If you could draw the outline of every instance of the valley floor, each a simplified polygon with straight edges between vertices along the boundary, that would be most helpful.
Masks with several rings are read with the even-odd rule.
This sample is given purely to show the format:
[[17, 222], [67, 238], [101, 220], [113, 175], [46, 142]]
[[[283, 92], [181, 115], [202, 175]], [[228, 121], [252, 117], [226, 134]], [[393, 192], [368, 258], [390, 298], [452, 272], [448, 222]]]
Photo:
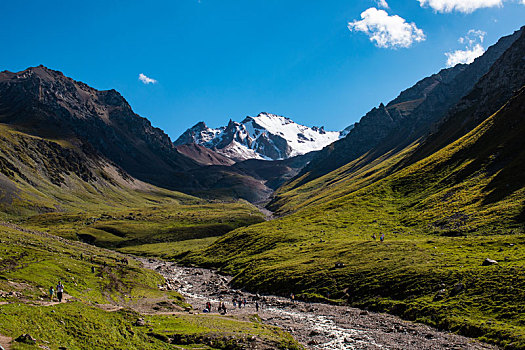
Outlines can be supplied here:
[[[229, 284], [231, 277], [221, 275], [212, 270], [200, 268], [182, 267], [173, 263], [160, 261], [153, 259], [143, 259], [144, 266], [157, 271], [192, 304], [195, 310], [205, 310], [207, 301], [212, 303], [212, 313], [216, 313], [220, 301], [225, 302], [228, 315], [249, 315], [258, 314], [264, 323], [280, 327], [289, 332], [307, 348], [332, 350], [339, 349], [448, 349], [498, 349], [496, 347], [478, 342], [472, 339], [440, 331], [424, 325], [402, 320], [392, 315], [375, 313], [349, 307], [296, 301], [292, 302], [290, 299], [271, 295], [261, 296], [231, 288]], [[234, 308], [231, 301], [235, 298], [248, 300], [244, 308]], [[257, 312], [255, 307], [256, 299], [261, 307]]]

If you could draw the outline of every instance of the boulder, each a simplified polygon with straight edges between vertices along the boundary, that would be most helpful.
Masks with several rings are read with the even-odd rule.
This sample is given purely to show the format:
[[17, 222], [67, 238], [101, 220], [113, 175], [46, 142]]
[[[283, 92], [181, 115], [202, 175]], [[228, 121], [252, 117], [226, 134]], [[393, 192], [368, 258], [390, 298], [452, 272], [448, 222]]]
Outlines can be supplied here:
[[487, 258], [483, 261], [482, 266], [486, 266], [495, 265], [499, 263], [497, 261], [492, 259]]
[[37, 340], [30, 335], [28, 334], [23, 334], [21, 335], [14, 340], [17, 342], [24, 343], [30, 345], [35, 345]]
[[135, 321], [134, 325], [137, 326], [146, 326], [146, 323], [144, 319], [143, 318], [139, 318]]
[[435, 295], [433, 299], [433, 301], [439, 301], [444, 299], [446, 295], [446, 289], [440, 289]]
[[462, 283], [459, 283], [455, 284], [450, 293], [450, 296], [454, 296], [458, 294], [463, 290], [465, 289], [465, 285]]

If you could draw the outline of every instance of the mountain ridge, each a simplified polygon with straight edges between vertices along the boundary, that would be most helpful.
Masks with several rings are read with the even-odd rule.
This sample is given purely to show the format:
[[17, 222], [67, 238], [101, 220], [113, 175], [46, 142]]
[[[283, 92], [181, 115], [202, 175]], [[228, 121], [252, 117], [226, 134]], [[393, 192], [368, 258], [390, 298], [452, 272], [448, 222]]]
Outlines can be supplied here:
[[173, 189], [172, 178], [174, 174], [197, 166], [195, 162], [177, 151], [168, 135], [158, 128], [152, 126], [150, 121], [135, 114], [124, 98], [115, 90], [97, 90], [65, 76], [60, 72], [39, 65], [17, 73], [4, 71], [0, 73], [0, 122], [11, 126], [25, 133], [46, 138], [67, 140], [80, 147], [90, 147], [120, 166], [137, 179]]
[[491, 67], [494, 63], [521, 35], [525, 30], [521, 28], [510, 35], [500, 38], [497, 43], [489, 47], [483, 55], [477, 58], [469, 65], [459, 64], [422, 79], [413, 86], [401, 92], [400, 95], [386, 105], [382, 104], [368, 112], [343, 139], [337, 141], [323, 149], [301, 172], [292, 182], [291, 186], [297, 187], [310, 181], [352, 161], [371, 151], [368, 157], [370, 161], [392, 150], [400, 150], [421, 137], [429, 133], [433, 125], [441, 119], [449, 109], [457, 103]]
[[215, 129], [210, 128], [202, 121], [188, 129], [174, 142], [176, 146], [194, 143], [207, 147], [236, 161], [251, 159], [259, 159], [274, 160], [285, 159], [319, 150], [342, 136], [342, 132], [335, 132], [325, 131], [323, 127], [308, 127], [295, 123], [289, 118], [263, 112], [254, 117], [248, 116], [240, 122], [236, 122], [230, 119], [226, 126]]

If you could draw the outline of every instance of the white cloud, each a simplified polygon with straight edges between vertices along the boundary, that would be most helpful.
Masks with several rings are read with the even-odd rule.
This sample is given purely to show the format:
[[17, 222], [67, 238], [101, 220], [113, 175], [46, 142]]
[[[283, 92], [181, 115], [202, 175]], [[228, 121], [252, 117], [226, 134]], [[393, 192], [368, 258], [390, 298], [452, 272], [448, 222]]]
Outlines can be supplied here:
[[[389, 7], [389, 6], [386, 0], [375, 0], [375, 3], [376, 1], [378, 7], [388, 9]], [[525, 0], [522, 0], [524, 1], [525, 1]]]
[[375, 42], [376, 46], [382, 48], [408, 48], [415, 42], [420, 42], [425, 40], [425, 36], [422, 30], [418, 28], [414, 23], [407, 23], [405, 19], [397, 15], [389, 16], [386, 11], [377, 9], [372, 7], [361, 13], [362, 20], [358, 20], [348, 23], [349, 30], [354, 31], [359, 31], [363, 32], [369, 36], [371, 42]]
[[438, 12], [449, 13], [455, 11], [466, 13], [471, 13], [476, 10], [482, 8], [486, 8], [498, 6], [503, 6], [503, 0], [418, 0], [421, 6], [428, 6]]
[[481, 56], [485, 51], [483, 47], [479, 44], [477, 44], [472, 47], [464, 50], [458, 50], [444, 54], [447, 56], [447, 66], [450, 67], [454, 66], [460, 63], [468, 64], [473, 62], [475, 58]]
[[458, 39], [459, 43], [466, 44], [465, 50], [458, 50], [451, 52], [445, 53], [447, 60], [447, 66], [450, 67], [457, 65], [455, 64], [463, 63], [468, 64], [472, 63], [474, 59], [482, 55], [485, 51], [482, 45], [484, 38], [486, 34], [484, 31], [470, 29], [467, 35]]
[[145, 84], [156, 84], [157, 82], [157, 80], [153, 79], [149, 77], [148, 77], [142, 73], [140, 73], [138, 79]]
[[485, 32], [481, 30], [476, 30], [472, 29], [468, 31], [467, 35], [458, 39], [458, 42], [462, 44], [465, 43], [469, 46], [472, 46], [477, 43], [483, 43], [486, 32]]

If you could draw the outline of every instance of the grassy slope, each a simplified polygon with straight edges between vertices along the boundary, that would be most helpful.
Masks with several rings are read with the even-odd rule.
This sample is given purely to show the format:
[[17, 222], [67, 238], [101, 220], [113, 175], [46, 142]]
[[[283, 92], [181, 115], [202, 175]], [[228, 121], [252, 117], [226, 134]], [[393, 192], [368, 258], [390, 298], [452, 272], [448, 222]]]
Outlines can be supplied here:
[[[255, 336], [278, 347], [294, 349], [299, 347], [290, 336], [273, 327], [263, 325], [256, 319], [239, 319], [209, 315], [204, 316], [184, 314], [143, 316], [133, 310], [135, 306], [144, 304], [147, 300], [163, 302], [158, 305], [171, 304], [170, 310], [186, 306], [178, 293], [171, 291], [160, 291], [157, 286], [164, 283], [163, 277], [153, 271], [140, 268], [137, 262], [130, 260], [129, 266], [116, 262], [123, 257], [118, 253], [45, 234], [38, 234], [32, 231], [22, 231], [14, 226], [0, 226], [0, 302], [0, 334], [14, 338], [27, 332], [37, 339], [38, 343], [54, 349], [64, 345], [69, 349], [91, 348], [96, 349], [161, 349], [180, 348], [165, 342], [169, 338], [176, 338], [175, 344], [182, 344], [184, 348], [191, 348], [193, 344], [200, 344], [206, 348], [229, 348], [238, 343], [246, 342], [248, 337]], [[56, 284], [58, 279], [62, 280], [71, 299], [66, 303], [45, 305], [47, 288]], [[115, 304], [125, 307], [119, 311], [107, 312], [96, 306], [100, 304]], [[145, 318], [147, 326], [138, 326], [134, 323], [140, 316]], [[22, 344], [12, 343], [15, 349], [33, 348]], [[91, 274], [92, 265], [97, 269]], [[94, 263], [89, 262], [94, 256]]]
[[24, 226], [48, 231], [66, 238], [75, 240], [80, 239], [99, 246], [139, 255], [159, 256], [165, 258], [181, 255], [193, 250], [209, 245], [220, 236], [234, 229], [263, 221], [263, 216], [255, 207], [245, 202], [235, 203], [210, 203], [194, 205], [186, 204], [177, 204], [149, 206], [108, 211], [69, 213], [49, 213], [32, 216], [20, 221]]
[[[525, 149], [522, 136], [525, 132], [523, 117], [525, 94], [523, 90], [508, 105], [466, 136], [424, 160], [377, 181], [352, 188], [352, 183], [343, 181], [328, 191], [326, 198], [318, 194], [318, 202], [289, 216], [274, 221], [232, 231], [207, 249], [187, 257], [186, 261], [217, 267], [234, 274], [237, 283], [262, 291], [294, 292], [308, 298], [348, 301], [353, 304], [390, 312], [489, 341], [520, 348], [525, 347], [525, 273], [524, 199]], [[382, 164], [375, 164], [376, 170], [385, 171], [396, 160], [388, 159]], [[486, 257], [498, 260], [500, 265], [486, 267], [480, 265]], [[372, 240], [371, 235], [386, 233], [386, 241], [382, 243]], [[340, 172], [323, 179], [331, 182]], [[344, 268], [334, 268], [336, 262], [345, 263]], [[441, 300], [435, 295], [444, 289]]]
[[64, 140], [48, 140], [22, 133], [0, 124], [0, 219], [11, 219], [48, 212], [57, 212], [114, 210], [115, 208], [136, 207], [155, 204], [204, 203], [200, 199], [178, 192], [165, 190], [141, 182], [130, 177], [98, 156], [88, 154]]

